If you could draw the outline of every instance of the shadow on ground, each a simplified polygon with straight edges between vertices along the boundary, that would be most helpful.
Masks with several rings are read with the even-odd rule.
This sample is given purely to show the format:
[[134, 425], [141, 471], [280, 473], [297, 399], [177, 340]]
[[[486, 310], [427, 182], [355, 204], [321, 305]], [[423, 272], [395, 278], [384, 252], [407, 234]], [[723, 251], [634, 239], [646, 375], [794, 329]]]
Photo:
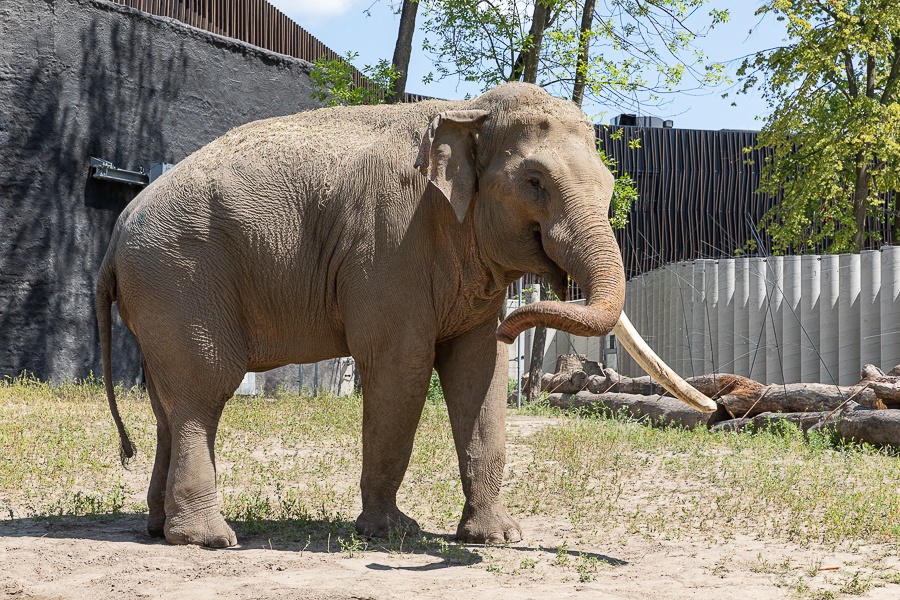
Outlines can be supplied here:
[[[240, 540], [240, 546], [224, 550], [232, 553], [263, 548], [274, 551], [353, 555], [365, 553], [426, 555], [438, 558], [442, 561], [426, 565], [397, 567], [373, 562], [366, 566], [373, 570], [427, 571], [456, 566], [466, 566], [483, 563], [480, 551], [484, 546], [457, 543], [451, 535], [425, 532], [415, 535], [398, 532], [389, 538], [363, 538], [357, 535], [353, 521], [339, 519], [299, 520], [286, 519], [278, 521], [259, 520], [249, 521], [230, 521]], [[37, 537], [55, 539], [82, 539], [112, 543], [133, 543], [143, 545], [166, 545], [165, 540], [152, 537], [146, 531], [147, 514], [95, 514], [79, 516], [68, 515], [0, 520], [0, 538]], [[515, 551], [528, 552], [539, 551], [561, 556], [594, 560], [612, 566], [624, 566], [628, 562], [598, 553], [570, 550], [565, 547], [533, 547], [522, 545], [511, 545], [504, 548]]]

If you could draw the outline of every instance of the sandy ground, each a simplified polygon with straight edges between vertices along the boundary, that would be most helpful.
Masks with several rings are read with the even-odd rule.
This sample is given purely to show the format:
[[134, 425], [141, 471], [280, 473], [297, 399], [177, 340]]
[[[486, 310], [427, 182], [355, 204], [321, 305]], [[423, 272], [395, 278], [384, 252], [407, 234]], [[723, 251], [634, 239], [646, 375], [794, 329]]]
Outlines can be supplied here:
[[[895, 547], [801, 548], [781, 541], [759, 540], [750, 535], [738, 535], [719, 541], [682, 539], [665, 541], [613, 533], [605, 543], [540, 518], [521, 519], [526, 540], [508, 547], [459, 547], [454, 552], [396, 553], [374, 548], [351, 553], [330, 543], [302, 546], [273, 544], [263, 537], [245, 537], [238, 548], [219, 550], [174, 546], [147, 536], [143, 515], [131, 515], [119, 518], [69, 518], [53, 521], [22, 519], [0, 521], [0, 598], [181, 598], [297, 598], [312, 599], [489, 598], [712, 599], [766, 600], [776, 598], [847, 598], [900, 599], [900, 586], [877, 575], [900, 570]], [[511, 436], [522, 435], [544, 424], [543, 420], [513, 418], [510, 424]], [[853, 580], [864, 584], [861, 592], [853, 587]], [[429, 532], [448, 537], [451, 532]]]

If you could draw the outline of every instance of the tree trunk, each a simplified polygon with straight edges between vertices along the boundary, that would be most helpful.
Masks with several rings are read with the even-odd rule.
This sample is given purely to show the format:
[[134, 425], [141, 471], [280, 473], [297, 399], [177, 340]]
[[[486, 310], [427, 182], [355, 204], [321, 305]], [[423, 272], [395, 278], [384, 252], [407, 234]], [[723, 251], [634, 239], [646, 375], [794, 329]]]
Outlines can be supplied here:
[[521, 81], [536, 84], [543, 33], [552, 21], [546, 0], [538, 0], [535, 5], [529, 33], [530, 45], [522, 50], [517, 56], [508, 81]]
[[535, 4], [530, 34], [531, 40], [531, 44], [526, 53], [523, 71], [523, 82], [536, 84], [543, 34], [549, 21], [549, 10], [542, 0], [538, 0]]
[[590, 39], [589, 34], [593, 20], [593, 16], [595, 5], [595, 0], [585, 0], [580, 29], [579, 46], [579, 52], [576, 65], [576, 69], [572, 100], [577, 106], [582, 107], [586, 80], [587, 64], [589, 57], [589, 49]]
[[528, 402], [532, 402], [536, 401], [541, 391], [542, 385], [542, 368], [544, 357], [544, 349], [546, 338], [546, 327], [536, 327], [532, 346], [531, 361], [528, 376], [528, 380], [524, 387], [524, 394]]
[[[535, 328], [532, 347], [531, 357], [531, 361], [529, 369], [529, 378], [524, 388], [525, 396], [528, 402], [532, 402], [536, 401], [542, 390], [542, 369], [544, 358], [547, 329], [539, 326]], [[547, 296], [547, 289], [545, 284], [541, 283], [538, 300]]]
[[403, 0], [398, 34], [392, 61], [393, 68], [400, 76], [393, 83], [388, 99], [389, 103], [398, 103], [404, 100], [413, 37], [415, 30], [416, 16], [419, 0]]

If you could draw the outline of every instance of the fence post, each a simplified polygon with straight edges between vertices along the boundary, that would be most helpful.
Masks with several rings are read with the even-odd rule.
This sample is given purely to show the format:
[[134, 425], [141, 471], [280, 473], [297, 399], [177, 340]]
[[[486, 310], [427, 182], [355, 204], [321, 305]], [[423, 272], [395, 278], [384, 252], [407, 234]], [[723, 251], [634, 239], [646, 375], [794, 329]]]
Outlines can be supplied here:
[[881, 361], [883, 370], [888, 370], [900, 363], [900, 296], [900, 253], [900, 246], [887, 246], [882, 249], [881, 260]]
[[717, 326], [718, 369], [722, 372], [735, 372], [735, 325], [734, 321], [735, 299], [735, 259], [730, 258], [719, 261]]
[[839, 367], [838, 381], [840, 385], [851, 385], [858, 382], [861, 367], [860, 336], [861, 321], [860, 304], [860, 291], [861, 283], [860, 266], [861, 260], [859, 254], [843, 254], [838, 257], [840, 265], [838, 315]]
[[820, 335], [820, 350], [821, 358], [819, 379], [820, 383], [833, 384], [838, 384], [839, 366], [838, 303], [840, 292], [840, 270], [839, 255], [822, 255], [821, 260], [820, 315], [819, 327]]
[[765, 282], [767, 299], [763, 314], [765, 333], [765, 365], [766, 378], [765, 383], [785, 383], [785, 376], [782, 357], [784, 352], [783, 342], [784, 266], [783, 256], [771, 256], [766, 259], [766, 273]]
[[860, 333], [860, 365], [871, 364], [881, 366], [881, 317], [880, 313], [881, 275], [881, 252], [874, 250], [867, 250], [860, 253]]
[[806, 341], [801, 330], [801, 289], [802, 281], [800, 256], [784, 256], [783, 262], [782, 291], [783, 295], [782, 310], [782, 332], [780, 341], [782, 348], [782, 366], [784, 377], [784, 383], [793, 383], [801, 381], [801, 350], [805, 345]]
[[801, 346], [802, 350], [801, 361], [801, 382], [818, 382], [820, 371], [819, 344], [819, 313], [820, 277], [820, 257], [811, 255], [806, 255], [801, 257], [801, 308], [800, 312], [801, 322]]
[[766, 369], [767, 365], [767, 351], [766, 324], [768, 320], [767, 283], [767, 263], [765, 258], [754, 257], [743, 260], [748, 261], [748, 340], [749, 362], [749, 377], [765, 384], [768, 380]]
[[748, 378], [750, 369], [750, 347], [749, 312], [750, 264], [746, 258], [735, 259], [734, 308], [734, 373]]

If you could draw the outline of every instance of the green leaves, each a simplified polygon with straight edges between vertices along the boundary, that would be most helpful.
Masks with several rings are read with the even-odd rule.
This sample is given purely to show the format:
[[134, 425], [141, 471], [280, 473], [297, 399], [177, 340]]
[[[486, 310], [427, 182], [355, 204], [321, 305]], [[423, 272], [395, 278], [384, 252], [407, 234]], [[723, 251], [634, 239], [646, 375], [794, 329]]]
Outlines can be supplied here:
[[366, 65], [361, 70], [373, 85], [369, 86], [359, 86], [354, 81], [354, 69], [350, 63], [357, 58], [358, 53], [348, 52], [344, 58], [331, 60], [322, 57], [316, 61], [310, 74], [315, 90], [311, 95], [316, 100], [328, 106], [345, 105], [379, 104], [384, 102], [385, 95], [390, 89], [394, 81], [400, 77], [389, 62], [384, 59], [379, 60], [374, 66]]
[[743, 91], [759, 86], [772, 110], [759, 137], [758, 146], [773, 149], [770, 159], [763, 165], [763, 181], [759, 192], [782, 196], [781, 203], [770, 211], [760, 225], [772, 237], [773, 249], [779, 252], [825, 250], [831, 252], [857, 251], [870, 239], [877, 241], [879, 227], [894, 217], [895, 207], [883, 206], [889, 191], [897, 189], [900, 161], [900, 108], [894, 99], [900, 67], [900, 15], [890, 2], [870, 0], [794, 0], [773, 0], [762, 5], [757, 14], [772, 14], [787, 23], [788, 43], [781, 47], [759, 53], [743, 62], [737, 74], [743, 81]]
[[722, 65], [710, 62], [693, 44], [696, 38], [705, 35], [714, 25], [728, 20], [728, 11], [711, 9], [706, 25], [696, 22], [703, 17], [697, 11], [707, 0], [605, 0], [597, 3], [588, 35], [589, 61], [581, 67], [578, 62], [580, 27], [584, 3], [576, 0], [497, 0], [482, 2], [471, 0], [421, 0], [425, 13], [423, 28], [426, 37], [423, 46], [434, 62], [434, 70], [425, 81], [450, 77], [480, 83], [485, 91], [502, 82], [520, 79], [522, 57], [531, 47], [531, 16], [536, 1], [548, 8], [549, 20], [541, 42], [537, 83], [559, 97], [570, 97], [579, 68], [585, 77], [585, 97], [595, 103], [623, 107], [660, 103], [662, 93], [686, 86], [693, 88], [716, 84], [727, 79]]

